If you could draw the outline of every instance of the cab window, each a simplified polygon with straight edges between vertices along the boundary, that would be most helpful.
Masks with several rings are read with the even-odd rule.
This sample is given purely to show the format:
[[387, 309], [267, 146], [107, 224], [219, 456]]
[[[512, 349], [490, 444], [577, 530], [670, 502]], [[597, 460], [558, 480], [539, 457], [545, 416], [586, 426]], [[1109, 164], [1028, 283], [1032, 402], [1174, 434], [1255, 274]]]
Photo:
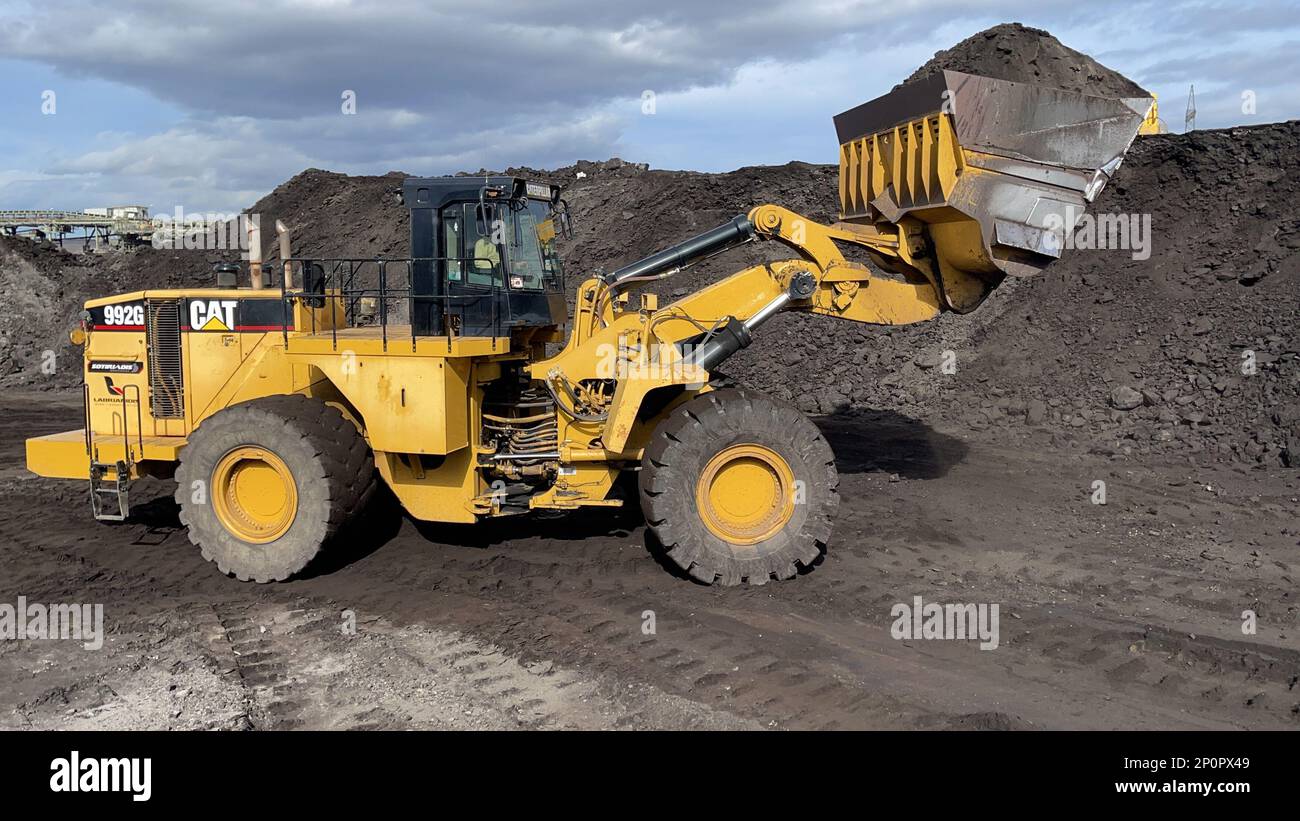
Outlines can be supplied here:
[[510, 267], [510, 288], [515, 289], [537, 290], [543, 288], [543, 261], [537, 221], [532, 211], [525, 208], [512, 212], [512, 224], [507, 229], [508, 248]]
[[443, 254], [445, 258], [446, 274], [447, 281], [461, 281], [462, 277], [464, 253], [462, 243], [462, 214], [457, 210], [447, 209], [443, 218]]
[[492, 240], [493, 221], [490, 211], [485, 219], [481, 206], [476, 204], [466, 204], [463, 225], [465, 255], [467, 264], [466, 280], [468, 284], [492, 287], [499, 287], [503, 285], [501, 253], [498, 247]]

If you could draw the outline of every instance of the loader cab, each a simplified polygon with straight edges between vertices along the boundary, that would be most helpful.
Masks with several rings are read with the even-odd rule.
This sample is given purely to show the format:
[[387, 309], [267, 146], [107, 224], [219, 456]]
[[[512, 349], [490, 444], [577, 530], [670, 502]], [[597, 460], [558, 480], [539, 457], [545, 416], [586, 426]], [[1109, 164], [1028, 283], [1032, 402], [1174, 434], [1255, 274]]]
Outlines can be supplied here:
[[416, 335], [506, 336], [519, 329], [563, 326], [567, 320], [563, 269], [555, 245], [556, 236], [567, 231], [567, 212], [558, 186], [507, 176], [407, 178], [400, 195], [411, 216], [413, 330]]

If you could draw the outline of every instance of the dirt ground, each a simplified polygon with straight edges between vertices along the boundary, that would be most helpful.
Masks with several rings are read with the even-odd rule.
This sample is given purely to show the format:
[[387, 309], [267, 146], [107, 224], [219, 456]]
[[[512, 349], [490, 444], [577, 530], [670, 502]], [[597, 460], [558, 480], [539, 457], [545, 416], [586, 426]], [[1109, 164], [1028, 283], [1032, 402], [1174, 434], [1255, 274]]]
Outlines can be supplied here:
[[[635, 509], [548, 519], [515, 519], [463, 530], [380, 516], [365, 537], [307, 579], [267, 586], [238, 583], [219, 574], [185, 538], [166, 482], [142, 482], [133, 489], [134, 516], [124, 525], [97, 524], [89, 516], [85, 485], [30, 478], [21, 467], [23, 436], [76, 427], [81, 417], [77, 393], [6, 394], [0, 404], [1, 491], [6, 515], [0, 525], [0, 601], [103, 603], [108, 636], [98, 652], [69, 641], [0, 641], [0, 728], [1216, 728], [1300, 727], [1300, 635], [1295, 599], [1297, 478], [1293, 470], [1117, 464], [1106, 457], [999, 445], [970, 431], [946, 432], [889, 411], [819, 418], [843, 475], [836, 533], [827, 559], [810, 575], [757, 588], [708, 588], [671, 575], [647, 549]], [[1000, 644], [988, 651], [973, 641], [895, 640], [890, 608], [920, 595], [928, 602], [999, 604]], [[1091, 503], [1095, 480], [1106, 482], [1107, 505]], [[1242, 633], [1244, 610], [1257, 613], [1258, 633]]]

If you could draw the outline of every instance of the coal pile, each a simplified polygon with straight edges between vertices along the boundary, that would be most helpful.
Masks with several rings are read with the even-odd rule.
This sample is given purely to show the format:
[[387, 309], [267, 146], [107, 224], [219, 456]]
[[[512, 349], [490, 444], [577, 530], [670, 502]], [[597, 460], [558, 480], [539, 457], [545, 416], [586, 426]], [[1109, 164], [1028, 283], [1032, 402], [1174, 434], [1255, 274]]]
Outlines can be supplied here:
[[1062, 89], [1073, 92], [1117, 98], [1151, 96], [1131, 80], [1090, 57], [1064, 45], [1048, 32], [1015, 23], [1005, 23], [975, 34], [949, 49], [941, 51], [903, 82], [912, 82], [944, 69]]
[[65, 252], [49, 242], [40, 243], [23, 238], [0, 236], [0, 287], [8, 302], [8, 309], [0, 315], [0, 385], [57, 388], [79, 385], [81, 381], [81, 350], [70, 343], [67, 333], [77, 325], [85, 300], [148, 288], [180, 287], [184, 285], [211, 284], [208, 256], [195, 251], [162, 251], [147, 247], [130, 252], [98, 255]]
[[281, 221], [290, 229], [293, 255], [308, 257], [347, 257], [366, 258], [406, 256], [409, 242], [409, 218], [406, 210], [397, 204], [396, 193], [407, 174], [394, 172], [381, 176], [351, 176], [317, 169], [307, 169], [284, 183], [250, 207], [247, 213], [260, 215], [264, 259], [278, 259], [278, 242], [275, 232], [276, 220]]
[[[1090, 212], [1150, 218], [1150, 257], [1134, 260], [1135, 250], [1072, 249], [1037, 278], [1005, 282], [976, 313], [964, 316], [945, 314], [934, 322], [895, 328], [875, 328], [787, 314], [765, 327], [754, 345], [726, 365], [732, 374], [815, 413], [852, 413], [861, 409], [888, 409], [1006, 440], [1111, 455], [1294, 466], [1300, 462], [1300, 343], [1294, 324], [1300, 313], [1300, 183], [1300, 122], [1139, 138], [1116, 177]], [[950, 351], [957, 372], [938, 367]]]
[[1094, 207], [1101, 212], [1151, 215], [1151, 258], [1141, 261], [1125, 250], [1076, 250], [1016, 291], [1000, 321], [987, 326], [968, 341], [975, 363], [947, 408], [949, 416], [958, 405], [973, 409], [972, 425], [1045, 432], [1056, 442], [1119, 454], [1153, 452], [1173, 456], [1293, 467], [1300, 463], [1300, 342], [1295, 331], [1300, 299], [1300, 122], [1139, 138], [1119, 174]]

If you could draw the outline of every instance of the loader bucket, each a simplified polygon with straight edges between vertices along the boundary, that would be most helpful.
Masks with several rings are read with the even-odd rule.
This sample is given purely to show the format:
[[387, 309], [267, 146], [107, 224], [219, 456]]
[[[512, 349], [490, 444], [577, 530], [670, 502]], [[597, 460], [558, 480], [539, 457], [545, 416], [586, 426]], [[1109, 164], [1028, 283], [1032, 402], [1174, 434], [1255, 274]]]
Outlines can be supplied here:
[[834, 117], [840, 145], [840, 217], [845, 224], [918, 226], [945, 279], [975, 277], [983, 281], [985, 294], [1006, 275], [1033, 276], [1060, 255], [1065, 237], [1119, 166], [1152, 103], [1151, 98], [1113, 99], [943, 70]]

